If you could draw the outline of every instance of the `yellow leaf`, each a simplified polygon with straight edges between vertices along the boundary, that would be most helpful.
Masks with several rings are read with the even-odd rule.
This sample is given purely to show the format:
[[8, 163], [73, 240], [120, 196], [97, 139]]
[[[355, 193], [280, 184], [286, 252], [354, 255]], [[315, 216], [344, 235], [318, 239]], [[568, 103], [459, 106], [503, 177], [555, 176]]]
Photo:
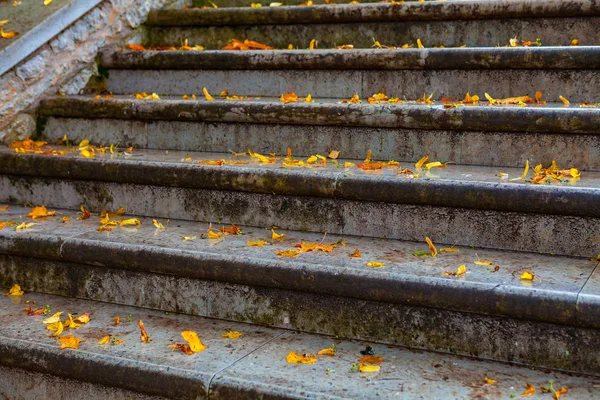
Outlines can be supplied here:
[[55, 215], [55, 211], [48, 211], [45, 206], [36, 206], [38, 207], [33, 207], [31, 212], [26, 216], [33, 219], [39, 218], [53, 216]]
[[0, 206], [0, 211], [4, 211], [8, 210], [9, 206], [10, 205], [3, 205], [5, 206]]
[[519, 42], [516, 36], [515, 38], [513, 38], [509, 39], [509, 42], [511, 47], [515, 47], [517, 46]]
[[59, 324], [62, 325], [62, 323], [59, 319], [59, 321], [52, 323], [46, 325], [46, 330], [53, 331], [57, 331], [59, 328]]
[[72, 320], [75, 322], [81, 324], [85, 324], [89, 323], [90, 319], [90, 313], [85, 313], [80, 316]]
[[24, 295], [24, 291], [22, 291], [20, 285], [16, 284], [14, 284], [11, 288], [8, 293], [5, 293], [6, 296], [22, 296]]
[[314, 103], [314, 100], [313, 100], [311, 95], [309, 94], [308, 94], [305, 99], [305, 103]]
[[367, 155], [364, 161], [364, 163], [370, 163], [371, 161], [372, 154], [372, 150], [369, 149], [367, 153]]
[[103, 338], [98, 341], [99, 346], [100, 345], [103, 345], [108, 343], [110, 339], [110, 336], [104, 336]]
[[344, 165], [345, 168], [355, 167], [356, 165], [356, 164], [349, 162], [345, 162]]
[[155, 219], [153, 219], [153, 224], [156, 228], [161, 229], [166, 229], [163, 224]]
[[[56, 337], [60, 335], [63, 331], [64, 329], [64, 325], [60, 321], [56, 323], [56, 332], [52, 333], [54, 334], [46, 335], [52, 337]], [[46, 328], [48, 329], [48, 325]]]
[[415, 164], [415, 168], [420, 169], [418, 168], [422, 168], [422, 167], [428, 159], [428, 155], [426, 155], [416, 162]]
[[120, 226], [134, 225], [135, 226], [142, 224], [141, 220], [137, 218], [132, 218], [130, 219], [121, 220], [120, 222]]
[[521, 177], [510, 179], [510, 181], [514, 181], [521, 180], [525, 179], [528, 173], [529, 169], [529, 163], [527, 159], [523, 175]]
[[55, 323], [60, 321], [60, 317], [63, 312], [57, 312], [52, 316], [42, 321], [45, 324], [50, 324]]
[[532, 384], [526, 383], [526, 390], [521, 394], [521, 398], [522, 397], [533, 395], [536, 393], [535, 390], [534, 386]]
[[318, 48], [318, 41], [316, 39], [312, 39], [310, 42], [309, 47], [310, 51], [311, 50]]
[[146, 344], [150, 342], [150, 338], [145, 329], [144, 324], [142, 320], [139, 320], [138, 325], [140, 329], [140, 339], [142, 343], [146, 343]]
[[571, 177], [576, 178], [580, 177], [581, 175], [580, 171], [576, 168], [571, 168], [570, 167], [569, 172], [571, 176]]
[[209, 239], [221, 239], [222, 237], [217, 233], [216, 233], [209, 229], [207, 232], [207, 235]]
[[206, 100], [209, 101], [214, 101], [214, 99], [208, 92], [205, 86], [203, 89], [203, 93], [205, 97]]
[[443, 168], [447, 166], [447, 164], [439, 162], [440, 161], [434, 161], [436, 162], [431, 162], [426, 164], [425, 167], [428, 170], [432, 168]]
[[18, 34], [18, 32], [14, 31], [14, 30], [6, 32], [2, 29], [0, 27], [0, 36], [5, 39], [9, 39], [12, 38]]
[[60, 349], [62, 350], [67, 348], [78, 349], [79, 344], [82, 340], [79, 338], [74, 337], [74, 336], [70, 334], [58, 338], [58, 342], [62, 344], [61, 345]]
[[313, 164], [317, 162], [317, 157], [313, 155], [312, 155], [307, 159], [306, 163], [309, 164]]
[[491, 379], [486, 376], [485, 379], [485, 383], [488, 384], [493, 384], [497, 382], [496, 380]]
[[521, 275], [521, 280], [526, 280], [531, 281], [535, 279], [535, 275], [530, 272], [526, 271]]
[[423, 46], [421, 41], [420, 38], [417, 38], [417, 47], [421, 49], [425, 47]]
[[385, 266], [385, 264], [381, 262], [377, 262], [371, 261], [373, 262], [368, 262], [367, 261], [366, 266], [373, 268], [384, 268]]
[[280, 97], [280, 101], [286, 104], [293, 102], [297, 102], [298, 100], [298, 95], [293, 92], [290, 93], [289, 90], [286, 94], [282, 94]]
[[0, 20], [0, 27], [1, 27], [8, 24], [11, 21], [7, 20]]
[[44, 0], [44, 4], [45, 6], [49, 6], [52, 2], [52, 0]]
[[491, 97], [488, 93], [484, 93], [485, 96], [488, 101], [489, 101], [490, 105], [494, 105], [496, 102], [496, 100]]
[[196, 240], [197, 238], [197, 236], [182, 236], [182, 240], [185, 241], [189, 241]]
[[24, 222], [22, 223], [16, 227], [17, 232], [19, 230], [21, 230], [31, 228], [33, 226], [38, 224], [36, 223], [26, 223]]
[[329, 153], [328, 157], [332, 159], [337, 159], [339, 156], [341, 151], [333, 150]]
[[433, 243], [429, 237], [426, 237], [425, 239], [428, 246], [429, 247], [431, 256], [434, 257], [438, 254], [437, 250]]
[[272, 233], [272, 240], [276, 240], [281, 239], [286, 235], [284, 234], [279, 234], [275, 232], [273, 228], [271, 229]]
[[490, 266], [494, 264], [493, 261], [481, 260], [477, 260], [479, 261], [474, 261], [475, 266], [476, 265], [483, 266]]
[[577, 39], [572, 39], [571, 43], [570, 41], [570, 46], [579, 46], [579, 40]]
[[569, 105], [570, 103], [570, 101], [561, 95], [560, 97], [559, 95], [559, 99], [563, 102], [564, 105]]
[[464, 265], [460, 265], [457, 270], [456, 272], [448, 271], [443, 271], [442, 273], [443, 275], [458, 276], [462, 275], [466, 273], [466, 266]]
[[334, 356], [336, 355], [335, 350], [333, 347], [329, 347], [319, 351], [317, 354], [320, 355]]
[[353, 252], [353, 253], [349, 255], [350, 257], [355, 258], [361, 258], [362, 256], [358, 248]]
[[294, 257], [300, 254], [302, 252], [299, 250], [287, 250], [285, 251], [279, 251], [275, 252], [275, 255], [285, 257]]
[[261, 247], [269, 243], [266, 241], [247, 241], [246, 244], [247, 246], [256, 247]]
[[440, 247], [439, 252], [447, 252], [449, 253], [453, 252], [457, 252], [461, 251], [457, 248], [453, 247], [444, 247], [446, 248], [441, 248]]
[[190, 348], [192, 352], [196, 353], [204, 351], [207, 347], [202, 342], [198, 336], [196, 332], [188, 330], [187, 331], [183, 331], [181, 334], [185, 341], [186, 340], [189, 344]]
[[230, 331], [226, 333], [221, 335], [223, 338], [236, 339], [237, 339], [243, 335], [241, 332], [237, 331]]
[[560, 400], [561, 395], [564, 394], [568, 393], [568, 389], [564, 387], [560, 389], [559, 390], [554, 392], [553, 397], [556, 400]]
[[359, 372], [367, 373], [370, 372], [375, 372], [379, 371], [381, 367], [378, 365], [366, 365], [360, 364], [359, 367]]
[[293, 351], [292, 351], [287, 355], [286, 360], [289, 364], [311, 364], [316, 363], [317, 359], [315, 355], [313, 354], [297, 354]]
[[385, 360], [381, 357], [373, 355], [365, 355], [358, 360], [358, 362], [362, 364], [377, 365], [384, 362]]

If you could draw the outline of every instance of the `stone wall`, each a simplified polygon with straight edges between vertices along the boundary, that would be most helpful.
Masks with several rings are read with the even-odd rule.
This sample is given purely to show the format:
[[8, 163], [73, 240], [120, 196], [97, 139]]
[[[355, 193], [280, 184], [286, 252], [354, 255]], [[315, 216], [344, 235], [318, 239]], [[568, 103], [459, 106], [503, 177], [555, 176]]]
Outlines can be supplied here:
[[37, 104], [44, 95], [53, 94], [77, 94], [96, 72], [95, 58], [99, 49], [106, 46], [124, 43], [124, 39], [141, 34], [134, 32], [145, 20], [150, 9], [163, 7], [170, 0], [107, 0], [102, 2], [23, 61], [0, 77], [0, 142], [8, 143], [34, 133], [35, 127], [34, 111]]

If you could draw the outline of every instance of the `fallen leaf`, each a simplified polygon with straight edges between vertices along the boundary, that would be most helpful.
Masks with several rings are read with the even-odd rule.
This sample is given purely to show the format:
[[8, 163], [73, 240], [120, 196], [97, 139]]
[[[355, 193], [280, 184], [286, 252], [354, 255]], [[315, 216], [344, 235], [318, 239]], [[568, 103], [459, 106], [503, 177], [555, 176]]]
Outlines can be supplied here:
[[309, 50], [317, 49], [318, 47], [318, 40], [314, 39], [312, 39], [309, 44]]
[[476, 265], [483, 266], [490, 266], [494, 264], [494, 262], [493, 261], [483, 260], [476, 260], [478, 261], [474, 261], [475, 266]]
[[386, 361], [381, 357], [373, 355], [365, 355], [358, 360], [359, 363], [366, 364], [376, 365]]
[[352, 99], [348, 100], [345, 99], [340, 102], [344, 103], [362, 103], [362, 101], [357, 93], [356, 93], [350, 98]]
[[89, 323], [90, 319], [90, 314], [88, 311], [80, 316], [73, 319], [74, 322], [77, 323], [81, 324], [85, 324]]
[[5, 206], [0, 206], [0, 211], [4, 211], [8, 210], [9, 206], [10, 205], [3, 205]]
[[571, 43], [570, 41], [570, 46], [579, 46], [579, 44], [580, 44], [578, 39], [572, 39]]
[[74, 337], [72, 334], [70, 334], [58, 338], [58, 342], [61, 343], [60, 351], [67, 348], [78, 349], [79, 345], [82, 340], [79, 338]]
[[275, 252], [275, 255], [285, 257], [294, 257], [300, 254], [302, 252], [299, 250], [286, 250], [284, 251], [279, 251]]
[[421, 41], [420, 38], [417, 38], [417, 47], [421, 49], [425, 47], [423, 46]]
[[341, 151], [333, 150], [329, 153], [328, 157], [331, 159], [337, 159], [339, 156]]
[[186, 340], [189, 344], [190, 348], [192, 352], [196, 353], [204, 351], [207, 347], [202, 342], [195, 331], [186, 330], [181, 333], [182, 336], [184, 340]]
[[207, 235], [209, 239], [220, 239], [222, 238], [220, 234], [217, 233], [212, 230], [212, 223], [210, 223], [207, 231]]
[[45, 324], [52, 324], [58, 322], [60, 322], [60, 316], [61, 316], [63, 312], [57, 312], [52, 316], [42, 321]]
[[279, 234], [275, 232], [273, 228], [271, 229], [272, 233], [272, 240], [273, 240], [284, 239], [282, 238], [286, 235], [284, 234]]
[[436, 162], [431, 162], [426, 164], [425, 167], [428, 171], [429, 170], [433, 168], [443, 168], [447, 167], [447, 163], [442, 163], [438, 161], [434, 161]]
[[523, 174], [521, 177], [510, 179], [510, 181], [514, 181], [521, 180], [525, 179], [528, 173], [529, 169], [529, 163], [527, 159]]
[[287, 355], [286, 360], [289, 364], [311, 364], [316, 363], [317, 359], [315, 355], [313, 354], [297, 354], [293, 351], [292, 351]]
[[521, 394], [521, 398], [522, 397], [533, 395], [536, 393], [535, 390], [534, 386], [532, 384], [526, 383], [526, 390]]
[[33, 206], [32, 211], [26, 216], [33, 219], [46, 217], [53, 216], [55, 215], [55, 211], [48, 211], [45, 206], [36, 206], [38, 207], [34, 207]]
[[524, 272], [523, 272], [521, 276], [521, 280], [533, 281], [535, 279], [535, 275], [530, 272], [526, 271]]
[[233, 339], [237, 339], [243, 335], [241, 332], [237, 331], [230, 331], [226, 333], [221, 335], [221, 337], [226, 338]]
[[305, 98], [305, 100], [304, 98], [305, 103], [314, 103], [314, 99], [313, 101], [311, 94], [308, 94]]
[[286, 104], [293, 102], [297, 102], [298, 100], [298, 95], [293, 92], [290, 93], [289, 90], [286, 94], [282, 94], [280, 97], [280, 101]]
[[322, 251], [323, 252], [329, 253], [334, 250], [336, 246], [335, 244], [331, 245], [324, 244], [320, 243], [316, 243], [306, 242], [302, 241], [300, 244], [296, 244], [294, 247], [299, 248], [300, 252]]
[[121, 225], [119, 226], [126, 226], [131, 225], [135, 226], [143, 224], [139, 218], [132, 218], [130, 219], [121, 220], [119, 224]]
[[145, 329], [144, 324], [142, 320], [139, 320], [138, 325], [140, 329], [140, 338], [142, 343], [146, 343], [146, 344], [150, 342], [150, 338], [147, 333]]
[[107, 344], [110, 340], [110, 336], [105, 336], [99, 340], [98, 343], [99, 345], [103, 345]]
[[43, 6], [49, 6], [52, 2], [52, 0], [44, 0], [43, 4], [45, 5]]
[[432, 257], [438, 256], [437, 255], [438, 253], [436, 248], [433, 243], [429, 237], [426, 237], [425, 240], [430, 250], [430, 253]]
[[355, 258], [361, 258], [362, 256], [362, 255], [357, 247], [354, 252], [349, 255], [350, 257]]
[[10, 39], [17, 35], [19, 33], [13, 30], [6, 32], [2, 29], [0, 27], [0, 36], [5, 39]]
[[160, 98], [158, 94], [154, 93], [149, 94], [145, 92], [141, 92], [143, 93], [139, 93], [135, 94], [135, 98], [138, 100], [160, 100]]
[[38, 224], [36, 223], [26, 223], [24, 222], [22, 223], [16, 227], [17, 232], [19, 230], [21, 230], [31, 228], [33, 226]]
[[162, 230], [166, 229], [163, 224], [155, 219], [153, 219], [153, 224], [157, 229], [161, 229]]
[[497, 382], [496, 380], [491, 379], [486, 376], [485, 379], [485, 383], [488, 384], [493, 384]]
[[570, 103], [570, 101], [561, 95], [560, 94], [559, 98], [563, 103], [565, 105], [569, 105]]
[[480, 99], [478, 95], [475, 95], [471, 96], [469, 92], [467, 92], [465, 98], [462, 102], [462, 103], [466, 104], [470, 104], [477, 103]]
[[220, 229], [220, 233], [221, 232], [228, 235], [231, 234], [239, 234], [242, 232], [241, 228], [238, 227], [233, 224], [231, 226], [227, 228], [223, 227]]
[[113, 316], [112, 320], [114, 324], [114, 326], [118, 326], [120, 323], [120, 317], [118, 316], [114, 317]]
[[440, 247], [439, 252], [446, 252], [450, 253], [455, 252], [459, 252], [460, 250], [460, 249], [453, 247], [444, 247], [446, 248], [441, 248]]
[[11, 21], [7, 20], [0, 20], [0, 27], [1, 27], [8, 24]]
[[10, 292], [5, 293], [6, 296], [22, 296], [24, 295], [24, 291], [22, 290], [21, 289], [20, 285], [16, 284], [14, 284], [9, 291]]
[[565, 387], [562, 388], [554, 392], [553, 397], [555, 400], [559, 400], [561, 396], [562, 395], [568, 393], [568, 389]]
[[193, 355], [193, 353], [189, 345], [180, 343], [176, 343], [178, 344], [173, 344], [169, 346], [172, 348], [172, 351], [179, 350], [183, 352], [188, 355]]
[[333, 347], [329, 347], [318, 351], [317, 355], [325, 356], [336, 356], [335, 348]]
[[261, 247], [269, 243], [266, 241], [247, 241], [246, 244], [247, 246], [256, 247]]
[[203, 89], [203, 93], [205, 97], [206, 101], [214, 101], [214, 99], [208, 92], [205, 86]]
[[197, 238], [197, 236], [181, 236], [183, 241], [189, 241], [196, 240]]
[[366, 266], [373, 268], [384, 268], [385, 266], [385, 264], [381, 262], [377, 262], [371, 261], [373, 262], [368, 262], [367, 261]]
[[456, 272], [448, 271], [444, 271], [440, 274], [445, 275], [454, 276], [458, 276], [462, 275], [466, 273], [466, 266], [464, 265], [460, 265], [457, 270]]
[[359, 367], [359, 372], [366, 373], [379, 371], [381, 367], [378, 365], [366, 365], [360, 364]]
[[428, 159], [428, 155], [426, 155], [423, 157], [415, 163], [415, 168], [419, 169], [422, 168], [422, 167]]
[[128, 46], [127, 47], [132, 50], [137, 51], [142, 51], [147, 50], [142, 46], [138, 44], [130, 43], [126, 45]]

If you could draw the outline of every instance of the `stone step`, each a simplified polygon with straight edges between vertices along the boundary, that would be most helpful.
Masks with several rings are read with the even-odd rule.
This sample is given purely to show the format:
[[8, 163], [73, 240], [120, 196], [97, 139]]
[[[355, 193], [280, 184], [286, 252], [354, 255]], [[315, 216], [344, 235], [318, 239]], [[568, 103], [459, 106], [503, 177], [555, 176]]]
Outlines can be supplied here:
[[157, 46], [179, 46], [184, 39], [213, 49], [223, 47], [233, 38], [258, 41], [276, 48], [287, 48], [290, 43], [296, 48], [308, 48], [311, 39], [318, 39], [320, 48], [329, 48], [349, 44], [362, 48], [372, 47], [374, 39], [387, 46], [415, 45], [418, 37], [426, 47], [441, 46], [449, 47], [470, 46], [503, 46], [509, 44], [509, 39], [517, 36], [519, 40], [535, 42], [538, 38], [546, 45], [569, 45], [575, 37], [584, 45], [600, 45], [600, 34], [596, 28], [600, 22], [600, 6], [594, 0], [575, 0], [571, 1], [555, 0], [473, 0], [469, 1], [426, 2], [406, 2], [398, 5], [391, 3], [377, 3], [353, 5], [322, 5], [306, 7], [293, 6], [285, 7], [195, 9], [177, 10], [157, 10], [151, 12], [147, 21], [150, 44]]
[[40, 122], [45, 139], [52, 144], [58, 142], [66, 132], [74, 143], [93, 138], [98, 143], [121, 143], [137, 147], [210, 152], [244, 151], [249, 148], [256, 152], [285, 154], [291, 146], [295, 155], [328, 154], [332, 150], [340, 150], [342, 157], [352, 159], [364, 158], [368, 149], [376, 159], [393, 159], [415, 162], [427, 153], [433, 159], [464, 164], [522, 168], [528, 159], [534, 165], [541, 163], [548, 165], [555, 159], [560, 166], [576, 167], [583, 170], [600, 170], [600, 137], [597, 130], [600, 119], [597, 109], [552, 104], [527, 107], [507, 106], [468, 106], [446, 110], [440, 103], [431, 106], [415, 104], [339, 104], [331, 100], [316, 99], [314, 103], [282, 103], [277, 99], [229, 101], [218, 98], [213, 102], [183, 100], [179, 98], [163, 96], [160, 101], [138, 101], [129, 96], [116, 96], [111, 99], [95, 99], [88, 97], [77, 96], [52, 98], [43, 101], [38, 111], [44, 122]]
[[434, 99], [453, 98], [462, 100], [467, 92], [479, 95], [483, 102], [485, 92], [496, 98], [530, 95], [532, 99], [539, 90], [549, 102], [561, 102], [560, 95], [574, 102], [597, 102], [597, 88], [600, 84], [596, 71], [600, 64], [600, 47], [538, 48], [419, 49], [399, 50], [366, 49], [354, 50], [228, 51], [111, 51], [103, 53], [101, 62], [109, 71], [109, 77], [104, 88], [116, 94], [142, 92], [177, 95], [201, 94], [204, 86], [215, 96], [225, 89], [232, 95], [279, 97], [283, 92], [292, 91], [302, 96], [309, 94], [314, 98], [351, 98], [356, 92], [364, 99], [382, 91], [389, 96], [411, 101], [432, 94]]
[[[263, 226], [277, 225], [285, 229], [421, 241], [426, 235], [441, 243], [590, 257], [598, 253], [600, 220], [598, 205], [600, 193], [600, 174], [586, 171], [581, 179], [565, 179], [565, 183], [539, 184], [501, 180], [497, 168], [451, 165], [446, 169], [416, 170], [413, 164], [402, 163], [420, 175], [417, 179], [408, 174], [398, 175], [398, 167], [365, 172], [355, 167], [344, 168], [343, 160], [336, 164], [331, 162], [325, 167], [282, 167], [283, 156], [272, 164], [261, 164], [247, 156], [155, 150], [134, 150], [135, 156], [97, 154], [97, 158], [84, 158], [76, 151], [59, 156], [40, 154], [18, 154], [7, 147], [0, 150], [0, 201], [39, 204], [76, 209], [83, 203], [94, 210], [123, 207], [138, 215]], [[242, 165], [206, 165], [192, 161], [217, 159], [248, 162]], [[521, 176], [523, 169], [508, 169], [503, 170], [511, 179]]]
[[[440, 252], [437, 257], [417, 257], [415, 251], [428, 251], [427, 244], [348, 236], [277, 230], [286, 236], [281, 240], [272, 240], [270, 230], [240, 226], [242, 234], [215, 239], [202, 238], [209, 228], [207, 223], [160, 219], [167, 230], [156, 230], [150, 218], [141, 218], [142, 225], [117, 227], [109, 232], [98, 232], [100, 218], [96, 214], [84, 221], [75, 221], [78, 212], [58, 209], [55, 217], [35, 220], [39, 224], [19, 232], [10, 227], [0, 231], [0, 287], [8, 287], [17, 281], [27, 290], [228, 320], [412, 347], [588, 373], [599, 374], [600, 314], [598, 310], [600, 295], [598, 264], [581, 259], [462, 247], [455, 253]], [[274, 252], [294, 249], [297, 243], [335, 243], [343, 239], [347, 246], [338, 246], [329, 253], [313, 251], [290, 258], [277, 256]], [[22, 223], [29, 209], [11, 206], [2, 219]], [[457, 277], [441, 275], [442, 271], [456, 271], [459, 265], [466, 265], [467, 273]], [[532, 272], [537, 278], [531, 282], [520, 280], [524, 271]], [[248, 247], [247, 241], [267, 241], [265, 247]], [[365, 265], [372, 261], [385, 263], [385, 268], [373, 269]], [[477, 259], [494, 261], [491, 267], [474, 265]], [[357, 247], [363, 258], [357, 259], [348, 257]], [[182, 241], [182, 236], [197, 236], [196, 240]], [[70, 221], [63, 223], [62, 216], [73, 216]]]
[[[348, 399], [361, 398], [366, 391], [379, 399], [443, 398], [448, 399], [480, 398], [485, 399], [515, 397], [524, 392], [527, 384], [533, 385], [537, 393], [552, 380], [555, 391], [565, 386], [573, 399], [592, 399], [598, 396], [597, 377], [568, 374], [429, 352], [412, 351], [395, 346], [373, 345], [375, 354], [383, 358], [380, 371], [373, 373], [357, 372], [355, 366], [369, 342], [342, 340], [332, 337], [306, 334], [211, 319], [169, 314], [137, 308], [30, 293], [22, 297], [40, 305], [49, 304], [52, 312], [91, 313], [90, 322], [66, 333], [82, 339], [78, 350], [69, 349], [61, 350], [55, 339], [44, 336], [48, 332], [41, 321], [48, 316], [28, 316], [23, 312], [24, 302], [14, 304], [6, 299], [1, 302], [0, 315], [5, 322], [0, 327], [0, 341], [2, 372], [0, 383], [9, 398], [34, 398], [34, 389], [45, 399], [58, 389], [48, 385], [58, 379], [72, 379], [88, 388], [87, 398], [104, 398], [137, 392], [141, 398], [200, 399], [264, 398], [295, 399], [301, 398]], [[181, 334], [184, 330], [195, 330], [207, 348], [202, 352], [189, 356], [181, 352], [171, 352], [170, 345], [183, 342]], [[316, 364], [294, 365], [286, 363], [287, 353], [315, 353], [334, 344], [337, 356], [317, 356]], [[143, 321], [151, 340], [148, 344], [141, 343], [137, 323]], [[126, 343], [100, 345], [96, 343], [107, 334]], [[236, 340], [221, 338], [222, 334], [231, 330], [242, 332], [242, 336]], [[81, 390], [65, 391], [65, 399], [76, 399]], [[112, 317], [121, 316], [121, 323], [114, 327]], [[492, 384], [485, 384], [486, 376], [497, 381]], [[34, 374], [37, 380], [24, 380]]]

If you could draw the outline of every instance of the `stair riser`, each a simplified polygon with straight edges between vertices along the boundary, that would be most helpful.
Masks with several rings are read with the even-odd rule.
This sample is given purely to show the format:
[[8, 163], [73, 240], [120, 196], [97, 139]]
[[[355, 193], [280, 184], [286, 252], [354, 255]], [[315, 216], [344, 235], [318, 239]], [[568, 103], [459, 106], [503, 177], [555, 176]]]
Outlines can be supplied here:
[[583, 170], [600, 170], [600, 135], [498, 132], [361, 127], [302, 125], [254, 124], [104, 119], [59, 118], [49, 117], [46, 122], [42, 137], [50, 143], [57, 143], [66, 132], [73, 143], [92, 138], [95, 143], [104, 144], [118, 143], [139, 148], [228, 153], [232, 151], [244, 151], [248, 149], [265, 154], [270, 153], [285, 154], [288, 147], [292, 148], [294, 156], [306, 156], [314, 154], [327, 154], [332, 150], [341, 150], [341, 157], [349, 159], [363, 159], [368, 149], [372, 150], [374, 159], [383, 160], [398, 160], [415, 162], [427, 153], [432, 160], [453, 161], [463, 165], [480, 165], [502, 167], [522, 167], [528, 159], [533, 166], [539, 164], [548, 165], [555, 159], [560, 166], [573, 166]]
[[233, 38], [254, 40], [271, 46], [277, 49], [287, 49], [289, 44], [300, 49], [308, 49], [311, 39], [317, 39], [319, 48], [334, 48], [341, 45], [351, 44], [358, 48], [371, 48], [374, 39], [387, 46], [400, 46], [407, 44], [417, 47], [415, 39], [420, 38], [425, 47], [443, 46], [450, 47], [468, 46], [491, 47], [508, 45], [510, 39], [518, 35], [518, 40], [529, 40], [533, 42], [540, 38], [544, 46], [568, 46], [573, 38], [577, 38], [582, 45], [600, 45], [600, 34], [596, 28], [600, 23], [600, 17], [589, 17], [585, 18], [548, 18], [436, 21], [370, 22], [350, 23], [308, 23], [272, 25], [253, 25], [251, 20], [245, 21], [247, 25], [235, 26], [175, 27], [151, 27], [148, 31], [151, 46], [180, 46], [183, 40], [188, 39], [189, 43], [202, 45], [209, 49], [221, 49]]
[[76, 209], [82, 204], [92, 210], [113, 209], [124, 207], [129, 214], [186, 220], [207, 221], [265, 227], [275, 225], [284, 229], [420, 241], [429, 236], [439, 243], [528, 251], [587, 257], [597, 254], [600, 218], [536, 214], [373, 202], [364, 202], [332, 198], [261, 194], [252, 193], [87, 181], [73, 181], [3, 175], [0, 181], [0, 202], [44, 204], [49, 207]]
[[264, 96], [277, 97], [289, 91], [303, 97], [310, 93], [317, 103], [320, 98], [350, 99], [357, 92], [364, 101], [374, 94], [383, 91], [389, 96], [409, 100], [414, 100], [433, 93], [433, 99], [449, 98], [464, 99], [465, 93], [478, 94], [485, 101], [484, 92], [495, 98], [529, 95], [533, 97], [536, 91], [542, 91], [547, 101], [560, 102], [559, 95], [573, 102], [599, 101], [596, 88], [600, 86], [600, 74], [594, 70], [446, 70], [352, 71], [320, 70], [308, 71], [286, 70], [275, 71], [261, 70], [115, 70], [110, 71], [107, 89], [116, 94], [129, 94], [143, 92], [173, 95], [194, 94], [202, 96], [202, 90], [205, 86], [214, 97], [225, 89], [232, 95]]
[[210, 281], [71, 263], [1, 255], [0, 260], [0, 285], [7, 286], [16, 281], [23, 282], [24, 289], [47, 293], [188, 314], [238, 321], [352, 338], [359, 338], [375, 342], [396, 344], [425, 349], [595, 374], [600, 374], [598, 351], [600, 340], [600, 330], [588, 329], [428, 308], [421, 308], [285, 290]]

